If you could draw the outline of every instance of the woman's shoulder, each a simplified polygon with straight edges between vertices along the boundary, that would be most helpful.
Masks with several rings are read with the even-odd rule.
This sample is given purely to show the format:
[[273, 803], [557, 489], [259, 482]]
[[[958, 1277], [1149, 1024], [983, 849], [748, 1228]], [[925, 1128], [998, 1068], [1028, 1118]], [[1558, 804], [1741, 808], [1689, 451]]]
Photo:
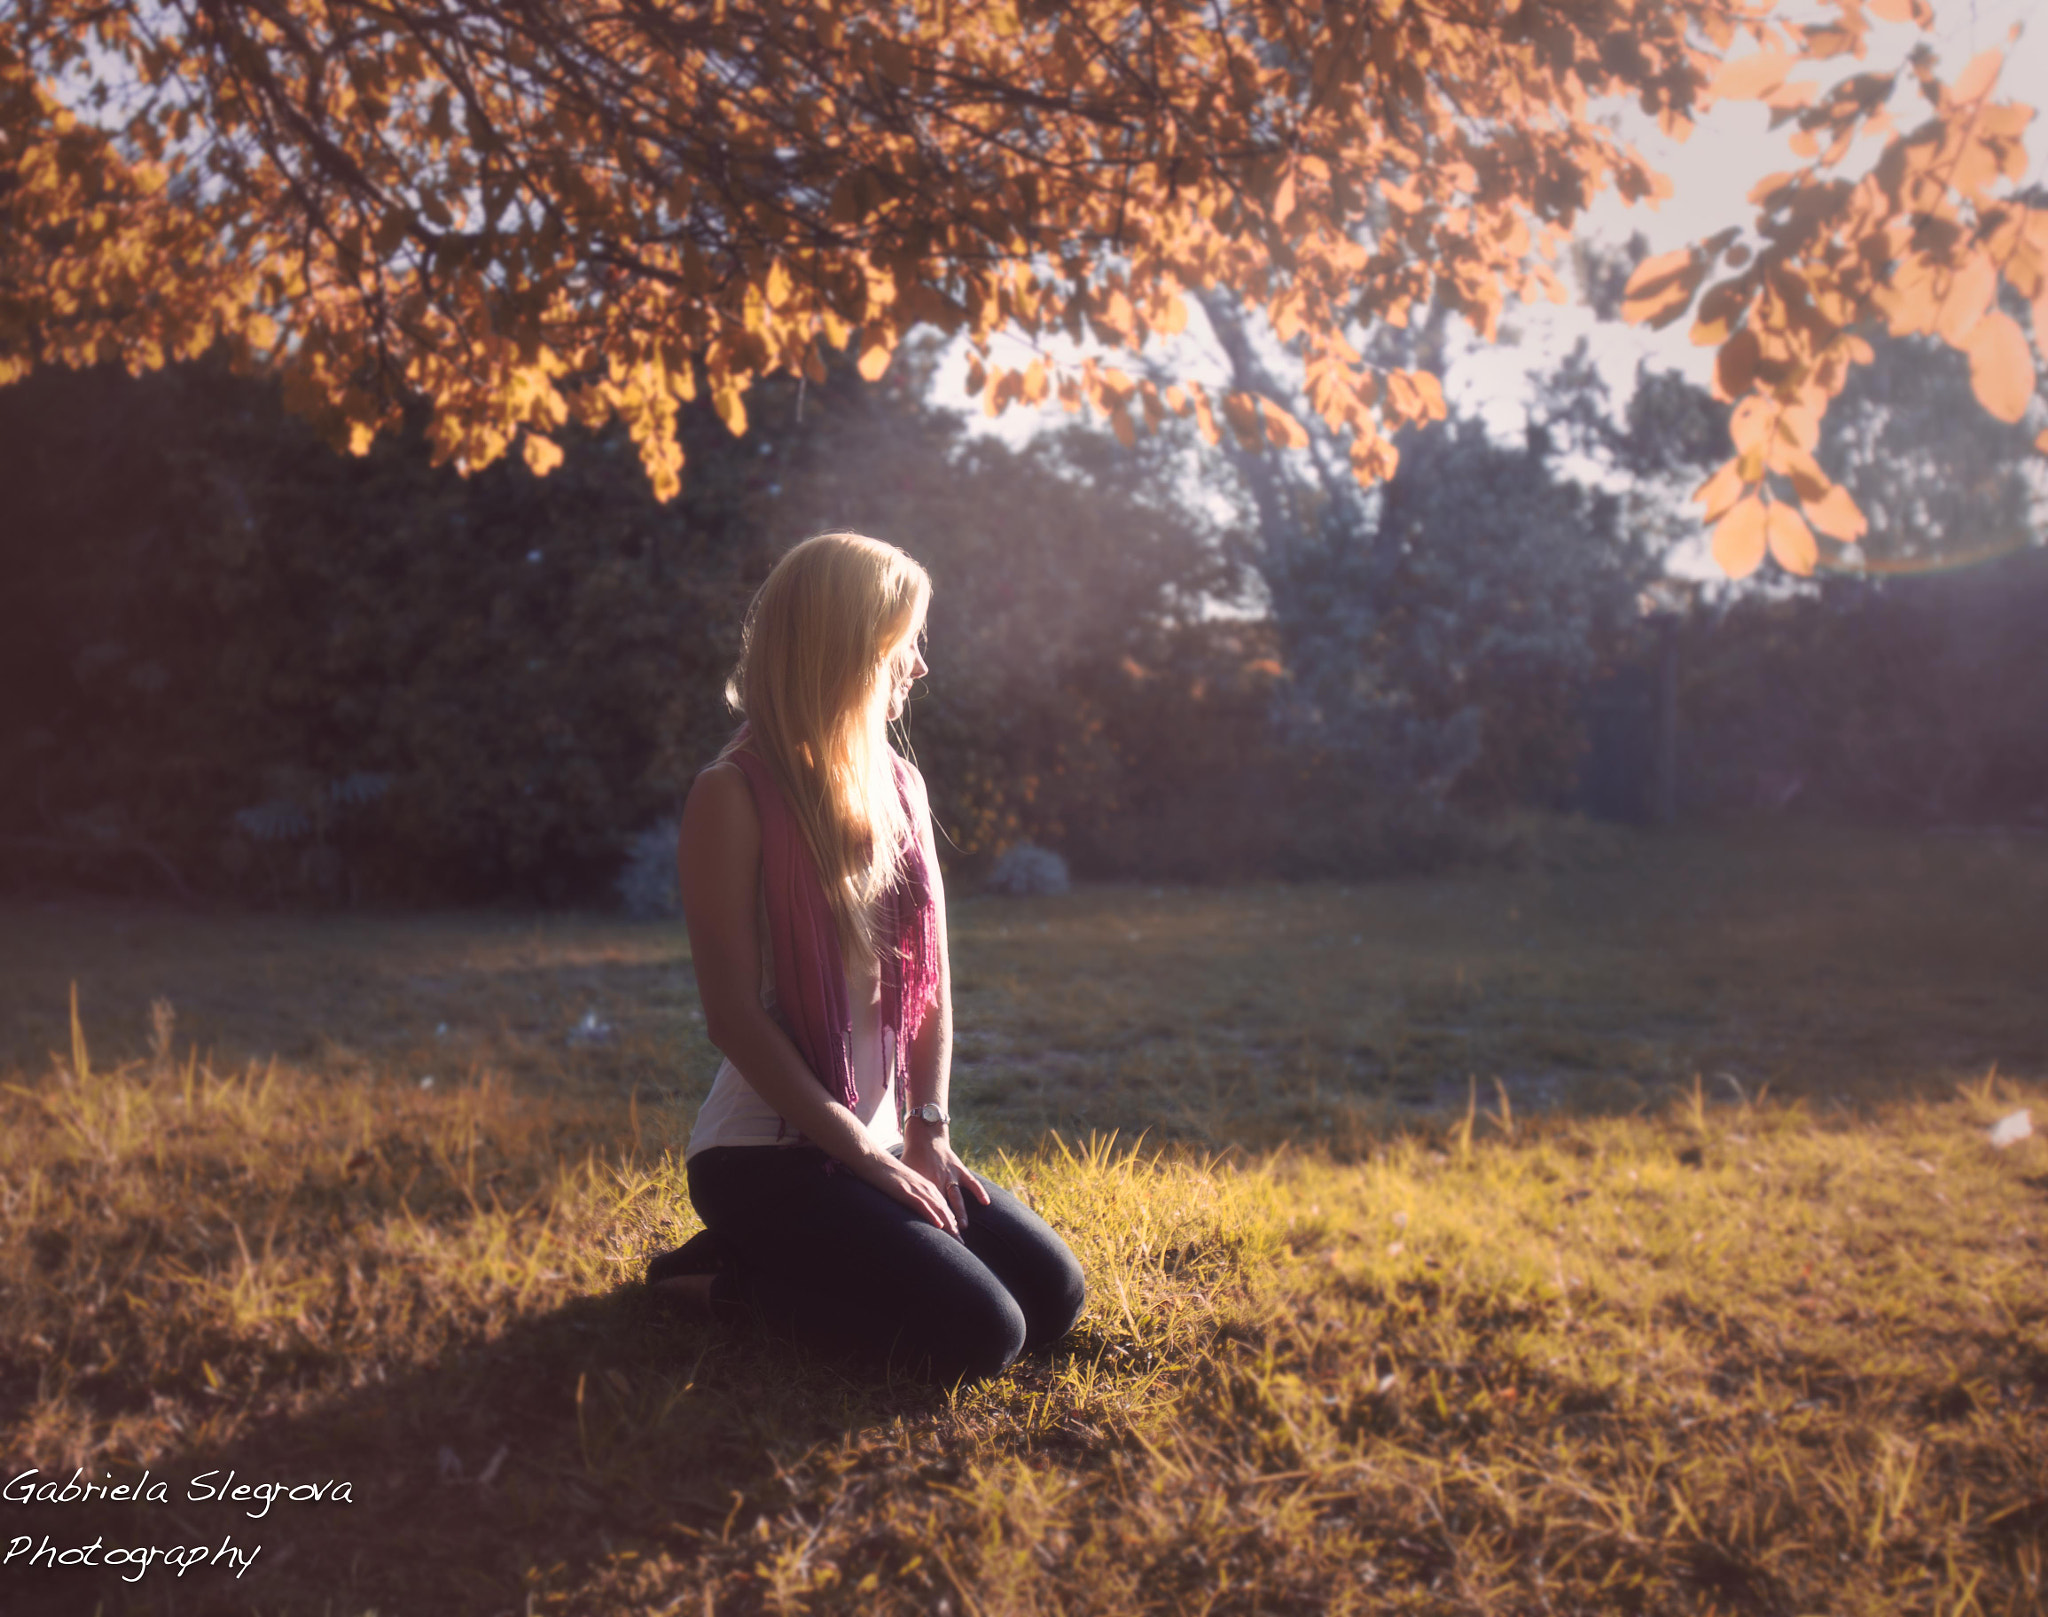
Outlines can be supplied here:
[[745, 767], [739, 754], [728, 754], [712, 761], [699, 770], [693, 781], [693, 789], [707, 788], [715, 792], [739, 792], [751, 796], [751, 771]]
[[914, 813], [929, 819], [931, 812], [929, 795], [924, 778], [917, 766], [892, 749], [891, 756], [899, 791]]
[[764, 761], [755, 747], [747, 728], [743, 725], [715, 758], [697, 772], [694, 781], [713, 779], [722, 783], [713, 790], [734, 790], [753, 778]]
[[686, 831], [693, 822], [721, 828], [758, 827], [759, 815], [751, 783], [742, 767], [728, 757], [713, 761], [697, 773], [687, 797], [684, 815]]
[[924, 779], [918, 767], [892, 746], [890, 752], [893, 769], [898, 779], [904, 782], [920, 795], [925, 793], [925, 784]]

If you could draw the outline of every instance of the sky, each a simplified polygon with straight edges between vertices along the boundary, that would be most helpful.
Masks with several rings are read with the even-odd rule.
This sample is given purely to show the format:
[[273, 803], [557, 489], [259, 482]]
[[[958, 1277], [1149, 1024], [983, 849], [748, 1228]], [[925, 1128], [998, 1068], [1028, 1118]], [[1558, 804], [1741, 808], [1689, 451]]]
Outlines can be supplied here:
[[[1798, 163], [1786, 143], [1792, 130], [1769, 131], [1769, 110], [1755, 102], [1721, 102], [1684, 142], [1669, 140], [1632, 106], [1618, 109], [1614, 119], [1652, 165], [1672, 179], [1675, 194], [1660, 204], [1626, 205], [1610, 193], [1584, 219], [1576, 239], [1618, 247], [1639, 231], [1655, 253], [1678, 248], [1755, 215], [1745, 195], [1759, 178]], [[1597, 321], [1585, 307], [1510, 303], [1502, 325], [1515, 341], [1487, 346], [1472, 341], [1453, 361], [1444, 380], [1453, 408], [1483, 417], [1502, 436], [1519, 436], [1532, 393], [1531, 374], [1550, 370], [1583, 336], [1618, 405], [1628, 400], [1638, 364], [1679, 371], [1704, 384], [1714, 351], [1690, 344], [1684, 319], [1661, 332]], [[1937, 20], [1932, 34], [1945, 78], [1954, 78], [1978, 51], [1998, 45], [2008, 53], [1999, 92], [2025, 99], [2048, 85], [2048, 0], [1933, 0]], [[1071, 419], [1055, 404], [1033, 410], [1014, 407], [993, 423], [965, 404], [971, 427], [1019, 444], [1042, 427]], [[1188, 337], [1168, 363], [1179, 374], [1219, 381], [1226, 375], [1197, 310]], [[1863, 72], [1902, 60], [1920, 35], [1910, 26], [1877, 23], [1868, 59], [1846, 68]], [[2028, 130], [2029, 181], [2048, 181], [2048, 110]], [[938, 396], [945, 403], [962, 399], [967, 357], [961, 343], [938, 372]], [[1671, 559], [1676, 573], [1718, 576], [1701, 544]], [[1909, 88], [1893, 104], [1902, 126], [1909, 128], [1920, 103]], [[1882, 143], [1872, 138], [1844, 163], [1845, 172], [1874, 158]], [[2014, 24], [2029, 24], [2015, 45], [2006, 37]]]

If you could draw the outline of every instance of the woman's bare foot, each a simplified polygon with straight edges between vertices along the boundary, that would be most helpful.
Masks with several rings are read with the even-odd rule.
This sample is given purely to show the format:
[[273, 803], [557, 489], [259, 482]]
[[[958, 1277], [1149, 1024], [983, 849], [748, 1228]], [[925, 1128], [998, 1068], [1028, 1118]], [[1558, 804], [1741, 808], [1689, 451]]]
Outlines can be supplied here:
[[714, 1275], [700, 1274], [678, 1276], [650, 1284], [649, 1293], [666, 1307], [689, 1313], [707, 1313], [711, 1310]]

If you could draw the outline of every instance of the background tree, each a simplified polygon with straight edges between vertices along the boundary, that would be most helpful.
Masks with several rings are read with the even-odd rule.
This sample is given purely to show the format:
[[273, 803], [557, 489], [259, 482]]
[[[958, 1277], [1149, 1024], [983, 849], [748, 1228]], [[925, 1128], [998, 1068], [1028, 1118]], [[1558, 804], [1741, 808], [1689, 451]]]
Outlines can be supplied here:
[[1853, 489], [1869, 525], [1859, 544], [1861, 567], [1874, 573], [1909, 572], [1988, 560], [2039, 542], [2048, 494], [2048, 466], [2029, 453], [2029, 433], [2020, 425], [1986, 421], [1971, 406], [1971, 382], [1967, 357], [1923, 336], [1877, 343], [1874, 361], [1853, 376], [1827, 421], [1816, 456], [1830, 474]]
[[[668, 813], [734, 723], [722, 697], [745, 601], [782, 545], [827, 526], [867, 525], [907, 543], [939, 577], [931, 650], [941, 676], [916, 708], [915, 731], [947, 759], [933, 793], [958, 855], [977, 860], [1022, 835], [1074, 845], [1114, 823], [1129, 790], [1122, 738], [1165, 715], [1156, 700], [1120, 708], [1128, 661], [1192, 613], [1223, 573], [1212, 546], [1165, 503], [1147, 462], [1100, 435], [1042, 442], [1022, 452], [964, 437], [959, 417], [927, 400], [929, 345], [878, 389], [841, 367], [820, 386], [772, 382], [757, 396], [757, 430], [738, 440], [701, 404], [680, 418], [700, 471], [678, 502], [655, 503], [621, 431], [571, 434], [565, 465], [541, 486], [509, 465], [464, 480], [433, 466], [417, 431], [395, 435], [358, 460], [335, 455], [279, 408], [274, 387], [198, 362], [133, 380], [115, 372], [51, 372], [0, 393], [0, 477], [13, 493], [0, 551], [12, 587], [0, 599], [0, 855], [18, 876], [236, 890], [263, 897], [586, 898], [603, 895], [628, 837]], [[1184, 680], [1175, 701], [1200, 716]]]
[[[611, 863], [618, 831], [670, 801], [679, 769], [723, 729], [717, 698], [759, 540], [760, 456], [710, 456], [685, 508], [655, 507], [622, 434], [589, 438], [560, 477], [538, 486], [510, 467], [463, 481], [432, 469], [417, 435], [395, 437], [360, 461], [337, 457], [278, 406], [274, 389], [204, 365], [175, 367], [139, 382], [101, 372], [44, 376], [0, 395], [0, 473], [12, 491], [12, 517], [0, 541], [12, 586], [0, 602], [0, 744], [11, 752], [6, 812], [16, 839], [156, 847], [198, 884], [226, 875], [254, 888], [345, 894], [351, 880], [375, 892], [457, 897], [509, 892], [562, 896]], [[684, 432], [733, 442], [708, 412]]]
[[[1274, 720], [1310, 772], [1294, 786], [1321, 799], [1323, 821], [1352, 840], [1354, 867], [1358, 841], [1393, 835], [1408, 851], [1391, 863], [1422, 856], [1416, 838], [1442, 837], [1445, 806], [1484, 811], [1569, 797], [1583, 740], [1578, 707], [1586, 685], [1625, 632], [1646, 558], [1624, 538], [1619, 501], [1560, 472], [1561, 443], [1549, 424], [1567, 414], [1566, 396], [1587, 386], [1581, 355], [1574, 355], [1546, 385], [1523, 442], [1498, 445], [1475, 419], [1403, 436], [1398, 470], [1373, 490], [1360, 490], [1328, 428], [1304, 409], [1306, 447], [1297, 451], [1227, 445], [1222, 459], [1242, 513], [1229, 552], [1262, 583], [1283, 680], [1275, 689]], [[1202, 300], [1237, 387], [1294, 405], [1240, 307], [1218, 292]], [[1441, 309], [1406, 332], [1381, 332], [1369, 346], [1376, 364], [1440, 370], [1447, 338]]]
[[[1417, 869], [1473, 850], [1477, 816], [1569, 798], [1593, 681], [1629, 658], [1645, 504], [1574, 480], [1683, 488], [1726, 440], [1714, 402], [1676, 377], [1647, 374], [1616, 412], [1578, 354], [1540, 381], [1529, 434], [1506, 444], [1464, 421], [1410, 444], [1396, 475], [1365, 496], [1299, 451], [1246, 457], [1300, 519], [1274, 551], [1248, 496], [1231, 521], [1185, 480], [1184, 443], [1068, 432], [1011, 450], [930, 403], [934, 343], [918, 343], [877, 387], [842, 367], [821, 384], [770, 383], [742, 440], [700, 404], [681, 418], [699, 470], [678, 502], [655, 503], [622, 432], [571, 435], [566, 465], [541, 487], [512, 467], [458, 479], [404, 433], [357, 460], [335, 456], [279, 409], [273, 388], [206, 362], [144, 376], [52, 371], [0, 394], [0, 465], [14, 517], [0, 538], [0, 869], [9, 879], [221, 890], [274, 898], [602, 898], [627, 842], [666, 815], [732, 724], [720, 693], [742, 604], [780, 544], [831, 525], [867, 527], [907, 542], [936, 573], [932, 686], [912, 708], [911, 743], [927, 757], [950, 858], [972, 868], [1018, 839], [1058, 846], [1083, 874], [1182, 878]], [[2026, 819], [2048, 800], [2035, 574], [2015, 561], [1925, 577], [1875, 572], [1738, 597], [1684, 627], [1686, 784], [1692, 808], [1718, 812], [1770, 803], [1890, 820]], [[1966, 561], [2030, 498], [2032, 458], [2017, 432], [1994, 457], [1956, 404], [1968, 378], [1953, 354], [1880, 349], [1868, 401], [1847, 393], [1820, 454], [1880, 514], [1899, 507], [1949, 525], [1946, 561]], [[1266, 609], [1248, 615], [1247, 573], [1267, 577]], [[1929, 554], [1918, 527], [1896, 556]]]
[[[2034, 383], [2023, 334], [1989, 299], [1997, 281], [2037, 298], [2048, 214], [2015, 198], [2026, 109], [1992, 103], [1996, 51], [1944, 86], [1925, 52], [1905, 72], [1852, 74], [1820, 92], [1792, 69], [1865, 53], [1871, 16], [1933, 18], [1924, 0], [1834, 0], [1809, 24], [1741, 0], [1534, 0], [1522, 6], [992, 4], [851, 11], [831, 1], [662, 7], [431, 0], [268, 0], [262, 5], [21, 0], [0, 36], [0, 379], [44, 362], [150, 365], [221, 342], [282, 369], [289, 398], [340, 443], [362, 450], [419, 399], [436, 459], [479, 470], [517, 445], [536, 472], [558, 464], [564, 423], [623, 422], [662, 498], [679, 488], [678, 410], [701, 394], [736, 433], [760, 377], [823, 373], [823, 345], [853, 346], [870, 378], [918, 323], [966, 333], [984, 359], [999, 328], [1042, 341], [1062, 332], [1133, 350], [1183, 328], [1190, 291], [1219, 287], [1258, 311], [1304, 361], [1307, 398], [1365, 482], [1395, 469], [1394, 434], [1443, 410], [1427, 375], [1372, 364], [1356, 337], [1437, 303], [1492, 338], [1508, 293], [1562, 296], [1550, 259], [1596, 192], [1655, 196], [1663, 184], [1597, 114], [1602, 99], [1625, 96], [1678, 132], [1715, 96], [1760, 96], [1793, 121], [1809, 167], [1766, 191], [1754, 248], [1734, 232], [1645, 266], [1628, 306], [1640, 318], [1676, 319], [1726, 252], [1747, 255], [1709, 294], [1695, 334], [1719, 345], [1741, 453], [1706, 501], [1732, 566], [1773, 535], [1783, 556], [1805, 562], [1811, 534], [1789, 505], [1766, 506], [1767, 477], [1785, 476], [1827, 535], [1854, 531], [1854, 507], [1810, 462], [1819, 416], [1865, 351], [1855, 330], [1874, 310], [1967, 347], [1986, 407], [2016, 419]], [[1246, 443], [1302, 441], [1291, 412], [1251, 392], [1140, 380], [1098, 359], [1043, 357], [975, 371], [992, 406], [1058, 396], [1103, 410], [1122, 437], [1175, 411]], [[1934, 111], [1857, 183], [1831, 170], [1910, 75]]]
[[1720, 810], [1789, 804], [1831, 816], [1909, 824], [2048, 822], [2048, 664], [2040, 654], [2040, 624], [2048, 610], [2048, 567], [2040, 515], [2048, 490], [2023, 428], [1987, 426], [1971, 408], [1968, 360], [1942, 344], [1906, 337], [1879, 343], [1828, 417], [1816, 458], [1855, 495], [1871, 521], [1856, 554], [1802, 592], [1740, 597], [1686, 626], [1688, 748], [1695, 806]]

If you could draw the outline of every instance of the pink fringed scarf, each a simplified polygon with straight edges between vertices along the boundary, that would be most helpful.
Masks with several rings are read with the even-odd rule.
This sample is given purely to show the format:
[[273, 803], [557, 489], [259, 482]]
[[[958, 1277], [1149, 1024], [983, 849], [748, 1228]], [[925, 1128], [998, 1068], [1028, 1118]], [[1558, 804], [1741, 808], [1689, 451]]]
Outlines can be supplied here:
[[[727, 754], [749, 780], [761, 826], [762, 866], [779, 1021], [826, 1090], [852, 1110], [858, 1095], [851, 1047], [851, 1013], [837, 927], [812, 856], [769, 763], [745, 747]], [[939, 971], [936, 905], [922, 839], [915, 833], [923, 818], [921, 783], [913, 767], [891, 751], [896, 784], [914, 831], [899, 881], [883, 897], [878, 918], [881, 943], [881, 1021], [894, 1032], [900, 1062], [937, 993]], [[907, 1112], [906, 1085], [899, 1082], [896, 1093], [899, 1125]]]

